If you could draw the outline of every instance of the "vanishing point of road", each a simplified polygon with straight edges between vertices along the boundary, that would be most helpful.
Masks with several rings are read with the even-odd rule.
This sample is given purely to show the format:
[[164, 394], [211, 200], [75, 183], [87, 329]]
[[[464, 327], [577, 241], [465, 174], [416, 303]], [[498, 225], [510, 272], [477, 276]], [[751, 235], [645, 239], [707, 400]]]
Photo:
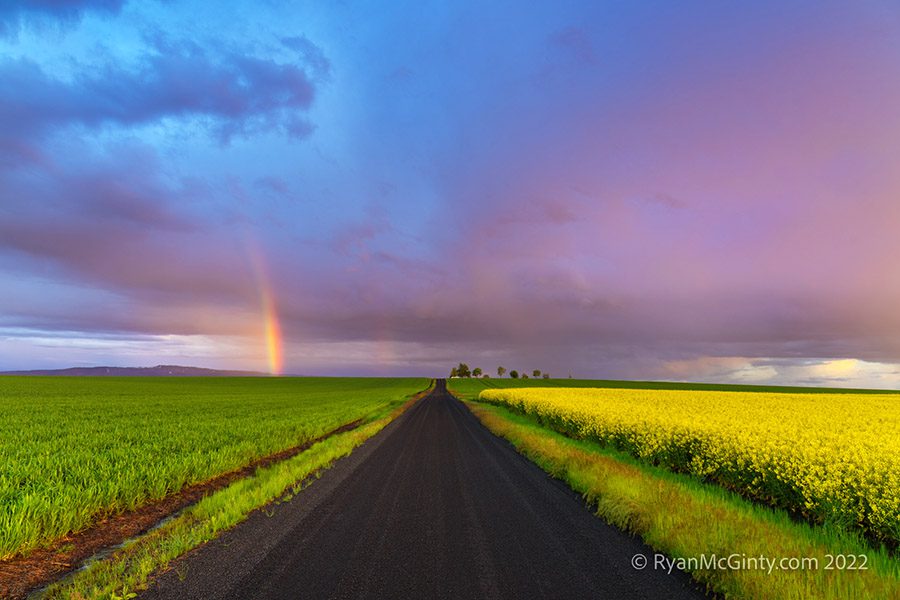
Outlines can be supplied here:
[[[140, 598], [168, 600], [378, 598], [394, 600], [440, 598], [509, 598], [684, 599], [705, 597], [685, 573], [652, 569], [653, 550], [594, 516], [579, 496], [520, 455], [507, 442], [492, 435], [439, 381], [436, 389], [290, 501], [253, 514], [244, 523], [175, 563]], [[641, 571], [631, 566], [634, 554], [649, 556], [651, 564]]]

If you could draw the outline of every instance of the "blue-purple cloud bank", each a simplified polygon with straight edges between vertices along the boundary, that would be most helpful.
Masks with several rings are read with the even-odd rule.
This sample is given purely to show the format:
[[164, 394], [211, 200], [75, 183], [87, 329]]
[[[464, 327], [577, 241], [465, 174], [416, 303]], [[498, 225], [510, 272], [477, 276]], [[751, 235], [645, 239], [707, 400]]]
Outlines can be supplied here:
[[21, 26], [38, 23], [43, 21], [58, 24], [70, 22], [76, 22], [87, 12], [95, 11], [99, 13], [115, 14], [119, 12], [126, 0], [5, 0], [0, 5], [0, 36], [17, 34]]
[[13, 16], [19, 17], [31, 14], [42, 14], [51, 15], [56, 18], [66, 18], [79, 15], [83, 12], [93, 10], [115, 13], [119, 11], [125, 3], [125, 0], [6, 0], [0, 7], [0, 15], [6, 18]]
[[153, 46], [136, 69], [124, 69], [116, 65], [95, 66], [77, 73], [72, 81], [48, 76], [39, 65], [26, 59], [4, 62], [0, 75], [5, 84], [0, 92], [0, 104], [4, 108], [0, 122], [5, 137], [21, 137], [25, 141], [75, 125], [92, 128], [103, 126], [133, 127], [168, 119], [205, 119], [213, 123], [216, 133], [226, 140], [237, 134], [245, 135], [277, 129], [290, 136], [301, 137], [309, 133], [310, 126], [303, 116], [312, 103], [314, 88], [302, 67], [236, 53], [228, 53], [214, 58], [196, 46], [159, 43]]
[[900, 272], [897, 268], [900, 178], [900, 9], [893, 3], [757, 3], [739, 8], [693, 3], [632, 6], [581, 2], [513, 5], [469, 3], [318, 6], [283, 8], [266, 3], [114, 2], [14, 3], [0, 8], [0, 79], [0, 337], [0, 368], [109, 362], [153, 363], [158, 357], [227, 367], [262, 367], [259, 285], [271, 281], [283, 321], [288, 372], [431, 373], [454, 361], [548, 370], [558, 375], [893, 385], [900, 383]]

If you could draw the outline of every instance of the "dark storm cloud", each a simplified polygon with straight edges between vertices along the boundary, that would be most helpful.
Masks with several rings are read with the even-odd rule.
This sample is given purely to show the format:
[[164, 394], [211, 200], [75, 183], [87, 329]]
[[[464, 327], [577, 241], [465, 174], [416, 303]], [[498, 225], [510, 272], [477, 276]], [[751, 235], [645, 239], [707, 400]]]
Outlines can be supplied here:
[[303, 67], [236, 53], [215, 56], [195, 46], [158, 43], [153, 52], [145, 57], [137, 68], [129, 69], [113, 64], [83, 70], [70, 81], [48, 75], [38, 64], [26, 59], [6, 61], [0, 64], [0, 129], [4, 138], [16, 137], [28, 139], [70, 125], [93, 127], [109, 124], [129, 126], [151, 123], [168, 118], [195, 118], [210, 120], [213, 131], [225, 142], [237, 135], [276, 130], [293, 137], [304, 137], [312, 128], [303, 115], [314, 99], [314, 88]]
[[[107, 128], [120, 132], [132, 126], [196, 119], [224, 141], [274, 130], [295, 138], [308, 135], [312, 127], [303, 116], [313, 100], [314, 88], [302, 67], [237, 52], [215, 53], [191, 44], [174, 44], [158, 39], [133, 70], [113, 63], [91, 68], [83, 64], [70, 79], [50, 75], [36, 63], [25, 59], [0, 61], [0, 199], [0, 257], [13, 273], [33, 274], [109, 292], [130, 301], [122, 306], [142, 306], [116, 315], [107, 310], [62, 310], [26, 299], [2, 305], [3, 315], [25, 326], [75, 328], [88, 331], [196, 332], [202, 321], [193, 316], [197, 306], [208, 302], [238, 310], [255, 302], [255, 285], [238, 232], [221, 225], [236, 212], [226, 207], [203, 177], [173, 176], [153, 147], [133, 139], [98, 146], [80, 140], [85, 131]], [[283, 195], [288, 185], [276, 177], [260, 179], [265, 187]], [[181, 306], [182, 317], [154, 310], [156, 306]], [[217, 205], [223, 206], [222, 212], [204, 212]]]
[[85, 10], [96, 10], [117, 11], [125, 4], [125, 0], [5, 0], [0, 7], [0, 15], [27, 12], [43, 12], [53, 14], [70, 14]]
[[84, 12], [91, 11], [113, 14], [119, 12], [127, 0], [4, 0], [0, 5], [0, 35], [12, 25], [17, 25], [22, 18], [33, 15], [38, 15], [67, 20], [74, 20], [80, 17]]
[[[54, 273], [62, 280], [76, 279], [86, 284], [122, 293], [144, 292], [149, 301], [175, 296], [199, 300], [213, 297], [227, 302], [229, 298], [242, 297], [246, 289], [225, 264], [241, 265], [234, 249], [225, 244], [197, 251], [195, 244], [215, 244], [214, 236], [197, 232], [181, 232], [169, 233], [134, 224], [126, 224], [115, 218], [92, 217], [60, 212], [14, 220], [6, 219], [0, 224], [0, 248], [6, 253], [15, 252], [29, 259], [20, 261], [20, 266]], [[56, 219], [65, 223], [47, 222]]]
[[303, 63], [307, 65], [317, 79], [326, 79], [331, 75], [332, 67], [331, 63], [324, 53], [321, 48], [304, 36], [293, 36], [280, 39], [281, 43], [285, 46], [297, 52]]
[[5, 200], [0, 207], [0, 256], [18, 256], [19, 270], [48, 272], [63, 281], [79, 281], [118, 293], [143, 295], [150, 303], [165, 297], [241, 299], [247, 286], [234, 275], [238, 241], [215, 227], [220, 222], [197, 212], [202, 205], [215, 200], [209, 188], [190, 179], [173, 181], [164, 175], [154, 152], [146, 147], [124, 145], [103, 159], [95, 157], [87, 164], [51, 164], [44, 170], [0, 172], [0, 192]]

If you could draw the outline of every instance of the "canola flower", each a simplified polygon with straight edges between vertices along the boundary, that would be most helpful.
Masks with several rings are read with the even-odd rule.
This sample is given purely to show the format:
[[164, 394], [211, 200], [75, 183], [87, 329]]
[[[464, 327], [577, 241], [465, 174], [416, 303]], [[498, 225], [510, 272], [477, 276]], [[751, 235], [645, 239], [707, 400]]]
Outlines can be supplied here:
[[895, 545], [900, 539], [900, 395], [814, 394], [576, 388], [510, 388], [483, 390], [478, 398], [537, 418], [543, 424], [572, 437], [596, 441], [623, 450], [639, 458], [673, 470], [693, 474], [769, 504], [797, 512], [816, 522], [830, 522], [863, 531], [871, 537]]

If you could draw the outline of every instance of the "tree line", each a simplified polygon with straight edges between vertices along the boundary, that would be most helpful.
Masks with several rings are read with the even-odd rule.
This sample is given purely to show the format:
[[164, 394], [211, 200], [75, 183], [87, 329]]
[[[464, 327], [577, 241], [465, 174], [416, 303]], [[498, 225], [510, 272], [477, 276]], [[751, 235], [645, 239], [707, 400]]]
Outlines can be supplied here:
[[[470, 368], [468, 364], [462, 362], [451, 369], [450, 378], [490, 378], [491, 376], [485, 372], [480, 367]], [[525, 371], [520, 372], [514, 369], [508, 371], [504, 366], [498, 366], [496, 370], [497, 376], [502, 378], [507, 372], [510, 378], [515, 379], [529, 379], [529, 374]], [[550, 379], [550, 374], [539, 369], [535, 369], [531, 371], [531, 377], [537, 378]]]

